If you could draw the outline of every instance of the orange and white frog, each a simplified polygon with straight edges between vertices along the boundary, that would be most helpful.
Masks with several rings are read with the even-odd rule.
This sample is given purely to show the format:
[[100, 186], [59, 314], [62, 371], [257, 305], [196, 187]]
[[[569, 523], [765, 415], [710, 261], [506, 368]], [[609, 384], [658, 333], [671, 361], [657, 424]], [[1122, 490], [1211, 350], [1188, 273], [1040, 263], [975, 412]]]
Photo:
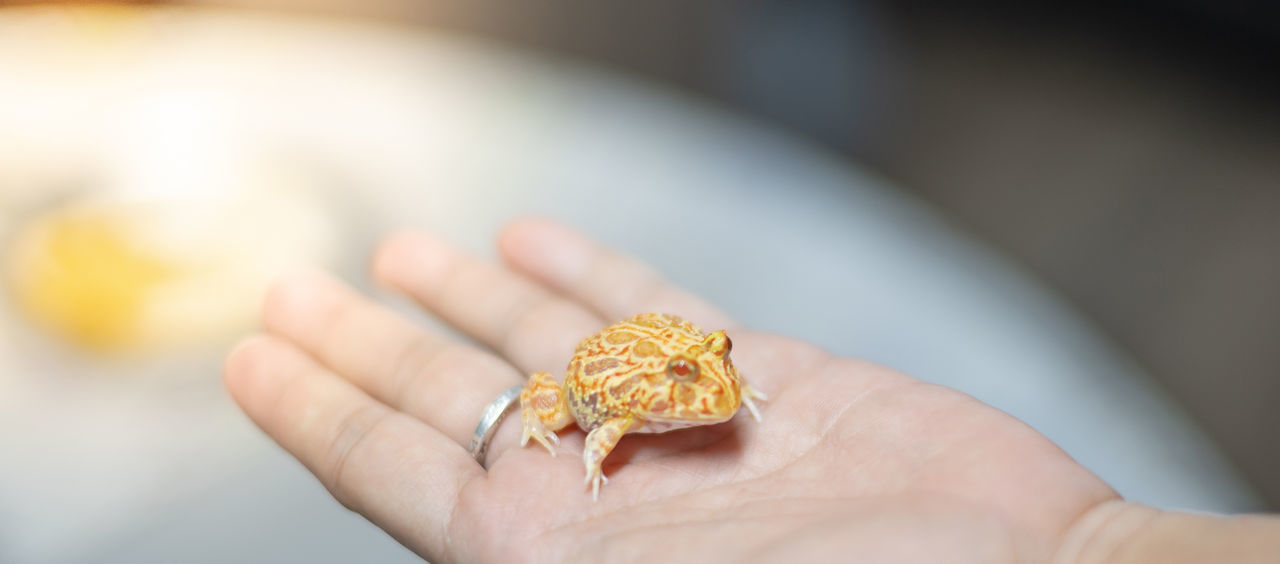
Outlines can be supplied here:
[[588, 432], [583, 455], [586, 472], [586, 484], [591, 486], [593, 500], [598, 499], [599, 486], [608, 482], [602, 471], [602, 462], [625, 433], [655, 433], [728, 421], [744, 405], [758, 422], [761, 418], [754, 400], [767, 400], [765, 395], [746, 384], [730, 360], [732, 342], [722, 329], [706, 335], [695, 325], [675, 315], [645, 313], [610, 326], [580, 342], [569, 364], [563, 385], [546, 371], [531, 375], [520, 395], [523, 428], [521, 446], [527, 445], [531, 437], [555, 456], [552, 445], [560, 442], [555, 432], [573, 423]]

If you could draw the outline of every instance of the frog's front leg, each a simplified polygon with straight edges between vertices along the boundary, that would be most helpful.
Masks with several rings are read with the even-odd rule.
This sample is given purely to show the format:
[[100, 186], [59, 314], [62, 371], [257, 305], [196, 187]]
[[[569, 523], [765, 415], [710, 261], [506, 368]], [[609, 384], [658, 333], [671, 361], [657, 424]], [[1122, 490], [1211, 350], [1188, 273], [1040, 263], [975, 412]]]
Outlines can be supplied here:
[[593, 501], [598, 500], [598, 494], [601, 483], [607, 483], [607, 478], [603, 475], [602, 464], [604, 459], [612, 450], [622, 436], [636, 424], [636, 418], [628, 416], [607, 420], [599, 426], [589, 432], [585, 442], [583, 457], [586, 473], [585, 484], [592, 486]]
[[543, 446], [555, 457], [556, 453], [551, 445], [560, 443], [555, 432], [574, 422], [561, 386], [549, 372], [538, 372], [529, 377], [520, 395], [522, 418], [522, 430], [521, 447], [525, 446], [531, 437]]

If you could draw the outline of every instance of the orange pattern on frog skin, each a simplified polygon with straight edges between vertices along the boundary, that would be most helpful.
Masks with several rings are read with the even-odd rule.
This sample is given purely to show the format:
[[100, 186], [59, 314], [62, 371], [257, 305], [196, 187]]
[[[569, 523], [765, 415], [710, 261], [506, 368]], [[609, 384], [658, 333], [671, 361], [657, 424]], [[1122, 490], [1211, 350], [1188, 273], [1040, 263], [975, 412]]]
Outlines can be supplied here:
[[647, 357], [654, 356], [659, 353], [659, 347], [651, 341], [645, 340], [636, 344], [633, 350], [636, 356]]
[[[621, 437], [629, 432], [655, 432], [727, 421], [741, 407], [747, 407], [758, 421], [760, 417], [753, 400], [765, 400], [765, 396], [744, 383], [729, 359], [729, 339], [722, 330], [708, 335], [691, 323], [672, 315], [642, 314], [613, 325], [579, 342], [562, 385], [552, 393], [553, 407], [547, 410], [545, 400], [530, 393], [521, 394], [524, 428], [522, 445], [532, 438], [553, 453], [554, 432], [576, 421], [588, 433], [584, 462], [594, 499], [604, 478], [600, 464]], [[532, 381], [526, 388], [526, 393], [533, 389]], [[662, 424], [649, 425], [651, 419]]]
[[607, 336], [606, 340], [611, 344], [626, 344], [641, 338], [637, 334], [625, 331], [618, 331]]
[[583, 370], [586, 375], [595, 375], [607, 370], [617, 367], [621, 362], [615, 358], [606, 358], [595, 361], [586, 364]]

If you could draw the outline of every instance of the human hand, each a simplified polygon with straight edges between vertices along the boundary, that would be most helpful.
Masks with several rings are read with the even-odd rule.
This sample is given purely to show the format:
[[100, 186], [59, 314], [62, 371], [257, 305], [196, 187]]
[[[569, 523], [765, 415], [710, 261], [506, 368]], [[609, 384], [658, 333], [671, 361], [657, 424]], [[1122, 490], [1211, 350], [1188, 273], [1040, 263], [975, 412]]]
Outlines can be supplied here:
[[[376, 279], [409, 295], [428, 310], [493, 351], [424, 329], [323, 274], [295, 277], [275, 285], [264, 304], [265, 335], [249, 338], [230, 354], [225, 379], [234, 398], [258, 425], [315, 473], [336, 498], [430, 561], [790, 560], [821, 555], [849, 560], [994, 561], [1046, 560], [1059, 551], [1071, 526], [1119, 499], [1110, 488], [1025, 424], [966, 395], [857, 360], [838, 358], [803, 342], [740, 328], [709, 304], [665, 282], [647, 267], [552, 223], [525, 220], [509, 227], [499, 240], [505, 267], [471, 258], [436, 238], [411, 232], [392, 237], [377, 251], [373, 268]], [[487, 473], [466, 449], [483, 407], [534, 370], [562, 372], [578, 340], [615, 321], [643, 312], [666, 312], [684, 316], [708, 330], [727, 328], [735, 343], [733, 360], [748, 382], [770, 396], [758, 424], [743, 412], [728, 423], [651, 435], [627, 435], [604, 463], [609, 480], [596, 504], [583, 486], [582, 431], [563, 430], [557, 458], [538, 448], [519, 448], [519, 417], [506, 419], [489, 449]]]

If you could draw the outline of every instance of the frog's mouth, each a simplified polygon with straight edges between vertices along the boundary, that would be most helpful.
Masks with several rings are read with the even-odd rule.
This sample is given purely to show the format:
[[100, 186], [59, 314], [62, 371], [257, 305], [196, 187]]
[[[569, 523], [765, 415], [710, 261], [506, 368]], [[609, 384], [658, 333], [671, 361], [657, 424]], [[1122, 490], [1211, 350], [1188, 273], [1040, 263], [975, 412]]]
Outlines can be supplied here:
[[631, 432], [655, 433], [684, 428], [721, 423], [731, 419], [735, 414], [722, 415], [700, 414], [689, 417], [670, 418], [652, 416], [642, 417], [644, 424]]
[[673, 430], [705, 425], [719, 422], [710, 420], [668, 420], [646, 419], [642, 425], [629, 431], [636, 433], [661, 433]]

